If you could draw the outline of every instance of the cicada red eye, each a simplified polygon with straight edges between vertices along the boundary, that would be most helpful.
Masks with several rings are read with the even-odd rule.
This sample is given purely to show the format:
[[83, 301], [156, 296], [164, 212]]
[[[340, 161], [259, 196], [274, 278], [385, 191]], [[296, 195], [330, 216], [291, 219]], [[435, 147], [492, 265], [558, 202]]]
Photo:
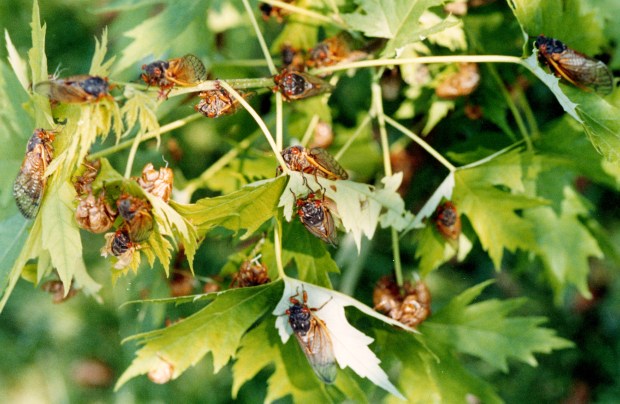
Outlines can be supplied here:
[[120, 215], [128, 225], [128, 231], [131, 241], [136, 242], [141, 242], [149, 238], [154, 226], [153, 215], [152, 217], [150, 204], [146, 201], [132, 195], [126, 194], [122, 194], [117, 201], [117, 207]]
[[285, 100], [290, 101], [303, 99], [322, 94], [333, 90], [333, 87], [325, 81], [315, 76], [313, 76], [307, 73], [284, 69], [281, 73], [273, 77], [276, 88], [273, 90], [281, 93]]
[[315, 373], [324, 383], [333, 383], [337, 374], [337, 367], [331, 339], [329, 332], [324, 322], [314, 313], [320, 310], [328, 301], [318, 308], [309, 308], [307, 305], [307, 293], [303, 290], [303, 303], [295, 298], [298, 294], [294, 295], [290, 299], [291, 304], [286, 312], [289, 317], [289, 323], [298, 342]]
[[282, 151], [281, 154], [288, 168], [293, 171], [297, 171], [314, 175], [333, 180], [342, 179], [344, 180], [348, 178], [348, 174], [336, 160], [328, 152], [321, 148], [316, 147], [309, 149], [299, 146], [292, 146]]
[[39, 209], [44, 192], [47, 180], [45, 176], [45, 172], [53, 157], [53, 147], [52, 143], [55, 136], [53, 132], [39, 128], [35, 130], [27, 145], [26, 153], [18, 174], [13, 185], [13, 194], [17, 207], [24, 217], [31, 219], [35, 217]]
[[461, 221], [456, 207], [451, 201], [446, 201], [437, 207], [434, 215], [435, 219], [435, 223], [438, 230], [443, 237], [450, 240], [458, 240], [461, 233]]
[[613, 90], [613, 76], [607, 66], [602, 62], [575, 51], [559, 40], [539, 35], [535, 42], [535, 46], [538, 50], [538, 60], [549, 66], [550, 70], [557, 76], [582, 89], [591, 89], [604, 95], [610, 94]]
[[478, 87], [480, 80], [479, 70], [477, 64], [473, 63], [459, 63], [459, 71], [451, 75], [441, 82], [435, 90], [435, 92], [439, 97], [447, 99], [453, 99], [461, 96], [465, 96], [471, 94]]
[[97, 102], [104, 98], [111, 98], [109, 93], [110, 87], [108, 83], [108, 79], [97, 76], [83, 75], [78, 75], [65, 78], [55, 79], [39, 83], [34, 86], [34, 89], [37, 93], [48, 96], [53, 102], [68, 103], [76, 103]]

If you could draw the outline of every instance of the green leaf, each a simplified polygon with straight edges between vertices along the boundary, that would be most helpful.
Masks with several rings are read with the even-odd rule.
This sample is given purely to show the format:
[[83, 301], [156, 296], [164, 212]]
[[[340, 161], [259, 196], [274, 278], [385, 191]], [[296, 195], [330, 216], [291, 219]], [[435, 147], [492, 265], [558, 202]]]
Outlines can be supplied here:
[[283, 286], [282, 282], [275, 282], [266, 285], [249, 288], [232, 289], [225, 292], [221, 292], [213, 302], [189, 317], [166, 328], [136, 335], [130, 338], [143, 345], [137, 352], [137, 356], [117, 382], [116, 390], [133, 377], [147, 373], [154, 368], [163, 360], [173, 367], [173, 378], [177, 378], [188, 368], [194, 365], [208, 353], [212, 352], [214, 371], [218, 372], [236, 353], [242, 337], [256, 321], [271, 309], [281, 294]]
[[525, 299], [511, 299], [503, 301], [493, 299], [478, 303], [470, 304], [493, 281], [487, 281], [465, 291], [453, 299], [445, 306], [420, 326], [420, 331], [429, 342], [435, 342], [451, 349], [478, 357], [497, 369], [507, 372], [509, 357], [536, 367], [537, 363], [534, 353], [548, 353], [556, 349], [568, 348], [574, 346], [571, 342], [556, 336], [554, 331], [540, 326], [547, 319], [540, 317], [509, 317], [509, 314], [523, 306]]
[[441, 265], [455, 258], [459, 262], [463, 260], [469, 253], [472, 247], [471, 241], [462, 233], [456, 242], [450, 242], [444, 239], [438, 232], [434, 224], [429, 224], [416, 235], [417, 244], [416, 249], [415, 258], [420, 260], [418, 266], [418, 270], [423, 278]]
[[578, 218], [588, 214], [586, 207], [572, 189], [565, 187], [564, 192], [565, 198], [562, 204], [561, 214], [557, 214], [551, 207], [541, 207], [528, 210], [524, 214], [534, 225], [534, 231], [536, 239], [536, 252], [542, 259], [546, 269], [547, 275], [555, 293], [556, 301], [560, 302], [566, 287], [572, 284], [576, 286], [580, 293], [586, 298], [590, 298], [591, 294], [588, 287], [588, 277], [590, 270], [589, 257], [603, 258], [603, 254], [597, 242], [584, 224]]
[[110, 73], [110, 66], [114, 63], [115, 57], [114, 56], [104, 63], [105, 56], [107, 51], [108, 33], [107, 28], [104, 28], [102, 34], [100, 41], [95, 38], [96, 45], [95, 50], [91, 64], [89, 74], [103, 77], [107, 77]]
[[427, 36], [458, 24], [458, 21], [450, 21], [446, 20], [426, 28], [421, 19], [425, 11], [430, 7], [441, 5], [443, 0], [421, 0], [412, 2], [408, 0], [355, 0], [363, 12], [344, 14], [343, 18], [352, 29], [362, 31], [366, 36], [390, 39], [383, 52], [383, 56], [391, 56], [401, 48], [413, 42], [421, 41]]
[[[525, 250], [535, 248], [535, 241], [532, 223], [517, 215], [516, 211], [544, 205], [547, 201], [530, 197], [522, 193], [525, 189], [523, 183], [523, 175], [521, 165], [521, 156], [516, 150], [495, 158], [484, 164], [467, 166], [456, 171], [455, 176], [456, 185], [454, 191], [453, 200], [461, 213], [468, 217], [481, 242], [483, 247], [489, 254], [496, 268], [500, 267], [504, 248], [514, 252], [518, 248]], [[514, 192], [509, 192], [499, 189], [498, 186], [507, 187]]]
[[189, 30], [198, 16], [204, 16], [208, 3], [197, 0], [184, 1], [182, 7], [174, 2], [168, 1], [163, 11], [153, 17], [147, 19], [125, 34], [131, 39], [131, 43], [123, 50], [115, 67], [114, 71], [119, 72], [136, 65], [146, 56], [152, 54], [158, 59], [171, 48], [176, 39]]
[[[473, 398], [485, 403], [502, 403], [490, 384], [469, 372], [457, 358], [454, 352], [439, 343], [424, 335], [416, 337], [402, 333], [389, 333], [383, 330], [375, 330], [377, 343], [384, 348], [383, 359], [388, 366], [393, 363], [399, 366], [397, 387], [405, 396], [408, 403], [433, 403], [444, 402], [448, 403], [467, 402]], [[385, 402], [394, 404], [403, 402], [393, 397], [389, 397]], [[423, 346], [420, 341], [425, 341]]]
[[[582, 10], [583, 1], [577, 0], [511, 0], [508, 1], [524, 32], [532, 38], [540, 34], [559, 39], [564, 42], [570, 47], [585, 54], [597, 54], [606, 43], [601, 24], [596, 12]], [[578, 27], [587, 27], [587, 29], [578, 29]]]
[[198, 200], [195, 204], [185, 205], [171, 202], [171, 206], [184, 217], [196, 226], [199, 236], [202, 236], [219, 225], [235, 232], [241, 232], [242, 237], [247, 237], [254, 233], [263, 223], [277, 215], [277, 203], [285, 187], [287, 178], [282, 176], [277, 178], [254, 183], [228, 195]]

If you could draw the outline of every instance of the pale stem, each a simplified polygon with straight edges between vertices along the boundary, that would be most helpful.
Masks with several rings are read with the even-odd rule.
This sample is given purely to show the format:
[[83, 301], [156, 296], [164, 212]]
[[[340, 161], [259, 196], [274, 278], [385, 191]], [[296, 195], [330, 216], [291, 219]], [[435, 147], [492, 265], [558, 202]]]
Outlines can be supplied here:
[[276, 220], [276, 224], [274, 227], [274, 249], [277, 269], [279, 275], [281, 279], [285, 279], [286, 275], [283, 268], [282, 256], [281, 233], [281, 223]]
[[233, 88], [227, 83], [221, 80], [220, 85], [234, 97], [251, 115], [255, 120], [260, 128], [264, 132], [265, 137], [273, 151], [277, 160], [284, 171], [288, 173], [288, 169], [270, 132], [265, 123], [259, 115], [243, 97]]
[[220, 170], [230, 163], [231, 161], [239, 155], [240, 151], [247, 149], [258, 136], [259, 132], [256, 132], [239, 142], [236, 146], [221, 157], [198, 177], [188, 181], [182, 192], [186, 196], [188, 201], [189, 201], [196, 190], [205, 186], [208, 180]]
[[276, 0], [263, 0], [262, 2], [266, 3], [270, 5], [284, 9], [292, 13], [297, 14], [308, 17], [314, 21], [312, 22], [323, 22], [338, 26], [342, 28], [346, 28], [346, 25], [341, 21], [339, 17], [330, 18], [319, 13], [296, 6], [292, 4]]
[[443, 165], [451, 172], [455, 172], [457, 168], [453, 165], [438, 152], [422, 139], [410, 130], [388, 116], [385, 116], [385, 120], [387, 123], [407, 136], [424, 149], [436, 159]]
[[465, 62], [478, 63], [510, 63], [519, 64], [527, 67], [522, 59], [518, 57], [501, 55], [454, 55], [450, 56], [435, 56], [397, 59], [381, 59], [369, 60], [346, 63], [314, 69], [309, 72], [312, 74], [319, 75], [325, 73], [358, 68], [413, 64], [451, 63]]
[[124, 177], [126, 178], [130, 178], [132, 168], [136, 153], [140, 143], [141, 143], [141, 138], [143, 134], [142, 131], [139, 131], [133, 141], [127, 161], [126, 169], [125, 172]]
[[249, 16], [253, 27], [260, 45], [269, 69], [271, 74], [273, 75], [277, 74], [277, 70], [273, 61], [270, 54], [269, 49], [267, 45], [260, 29], [257, 22], [254, 12], [249, 3], [248, 0], [242, 0], [245, 8]]
[[[148, 132], [139, 137], [141, 142], [142, 142], [172, 131], [185, 125], [188, 123], [200, 118], [203, 114], [197, 113], [184, 118], [174, 121], [161, 127], [159, 131], [154, 131]], [[113, 146], [87, 156], [87, 159], [91, 161], [110, 155], [130, 147], [134, 143], [134, 139], [131, 139], [117, 144]]]
[[302, 146], [306, 147], [310, 140], [315, 130], [320, 118], [318, 114], [314, 114], [312, 117], [310, 122], [300, 142]]
[[[275, 85], [272, 77], [266, 78], [240, 79], [227, 79], [228, 84], [237, 89], [266, 88], [271, 88]], [[200, 83], [195, 86], [180, 88], [175, 86], [169, 95], [169, 98], [172, 97], [189, 93], [195, 93], [203, 91], [211, 91], [219, 89], [220, 80], [209, 80]]]
[[283, 100], [282, 96], [280, 92], [276, 92], [276, 146], [278, 150], [282, 150], [283, 146]]
[[361, 134], [362, 132], [371, 121], [371, 118], [369, 114], [365, 114], [364, 118], [354, 133], [341, 148], [335, 156], [335, 160], [339, 160], [353, 143]]
[[268, 66], [268, 62], [263, 59], [237, 59], [233, 60], [227, 60], [213, 61], [210, 66], [225, 67], [231, 67], [229, 66], [238, 67], [255, 67]]

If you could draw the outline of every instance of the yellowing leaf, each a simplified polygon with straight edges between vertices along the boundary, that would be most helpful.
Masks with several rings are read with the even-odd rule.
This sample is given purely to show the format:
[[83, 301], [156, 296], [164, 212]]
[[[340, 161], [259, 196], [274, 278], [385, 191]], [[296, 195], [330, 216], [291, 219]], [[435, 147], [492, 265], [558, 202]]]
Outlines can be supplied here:
[[110, 73], [110, 67], [114, 62], [115, 58], [114, 56], [104, 63], [105, 56], [107, 51], [108, 33], [107, 28], [104, 28], [102, 34], [100, 41], [95, 38], [96, 45], [95, 46], [95, 50], [91, 64], [89, 72], [90, 75], [94, 75], [102, 77], [107, 77]]
[[163, 360], [171, 365], [173, 370], [172, 379], [179, 377], [187, 368], [194, 365], [208, 353], [212, 352], [214, 369], [216, 373], [235, 355], [242, 337], [249, 328], [273, 306], [273, 302], [282, 291], [282, 285], [279, 281], [258, 287], [234, 289], [219, 293], [213, 302], [191, 316], [166, 328], [133, 336], [129, 340], [135, 340], [143, 346], [137, 351], [137, 356], [117, 382], [116, 390], [130, 379], [136, 376], [147, 373], [157, 366]]

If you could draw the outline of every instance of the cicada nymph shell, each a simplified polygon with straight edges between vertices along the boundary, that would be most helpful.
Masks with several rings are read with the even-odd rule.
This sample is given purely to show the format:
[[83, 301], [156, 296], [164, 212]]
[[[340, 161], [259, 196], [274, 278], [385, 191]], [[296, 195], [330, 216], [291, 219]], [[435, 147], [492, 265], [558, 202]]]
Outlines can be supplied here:
[[[198, 112], [209, 118], [216, 118], [221, 116], [234, 114], [239, 109], [240, 102], [229, 94], [225, 89], [217, 89], [199, 93], [200, 102], [193, 108]], [[241, 94], [245, 100], [254, 94], [252, 93], [245, 93]]]
[[415, 327], [421, 323], [430, 315], [431, 295], [427, 287], [423, 282], [419, 281], [412, 285], [409, 281], [404, 283], [402, 293], [393, 278], [389, 276], [385, 276], [378, 281], [373, 292], [373, 303], [376, 310], [410, 327]]
[[52, 295], [52, 303], [57, 304], [62, 303], [68, 300], [74, 296], [79, 292], [79, 289], [75, 289], [72, 284], [69, 291], [65, 297], [65, 289], [62, 281], [58, 280], [51, 280], [46, 282], [41, 285], [41, 289], [46, 292]]
[[306, 65], [311, 68], [316, 68], [334, 65], [343, 62], [351, 62], [365, 58], [368, 54], [364, 52], [352, 50], [347, 37], [343, 34], [339, 34], [339, 35], [325, 39], [309, 51], [308, 58], [306, 62]]
[[478, 67], [476, 63], [459, 63], [459, 71], [449, 76], [436, 87], [435, 92], [439, 97], [447, 99], [454, 99], [462, 96], [466, 96], [474, 92], [478, 86], [480, 81], [480, 75]]
[[87, 230], [94, 233], [103, 233], [109, 230], [113, 225], [118, 213], [106, 200], [105, 192], [101, 191], [98, 197], [95, 197], [92, 192], [87, 195], [82, 196], [79, 200], [75, 215], [76, 220], [80, 228]]
[[148, 163], [143, 169], [141, 177], [137, 179], [137, 181], [143, 190], [161, 199], [167, 203], [170, 199], [172, 192], [174, 175], [173, 170], [167, 167], [163, 167], [156, 171], [152, 163]]
[[13, 185], [13, 195], [19, 210], [26, 219], [33, 219], [36, 215], [38, 211], [43, 197], [47, 181], [45, 176], [45, 172], [53, 157], [54, 149], [52, 143], [55, 136], [53, 132], [38, 127], [34, 132], [27, 144], [26, 153], [18, 174]]
[[258, 262], [258, 260], [245, 260], [242, 264], [238, 272], [233, 277], [230, 287], [233, 288], [241, 288], [262, 285], [270, 282], [271, 280], [268, 274], [267, 267], [263, 264]]

